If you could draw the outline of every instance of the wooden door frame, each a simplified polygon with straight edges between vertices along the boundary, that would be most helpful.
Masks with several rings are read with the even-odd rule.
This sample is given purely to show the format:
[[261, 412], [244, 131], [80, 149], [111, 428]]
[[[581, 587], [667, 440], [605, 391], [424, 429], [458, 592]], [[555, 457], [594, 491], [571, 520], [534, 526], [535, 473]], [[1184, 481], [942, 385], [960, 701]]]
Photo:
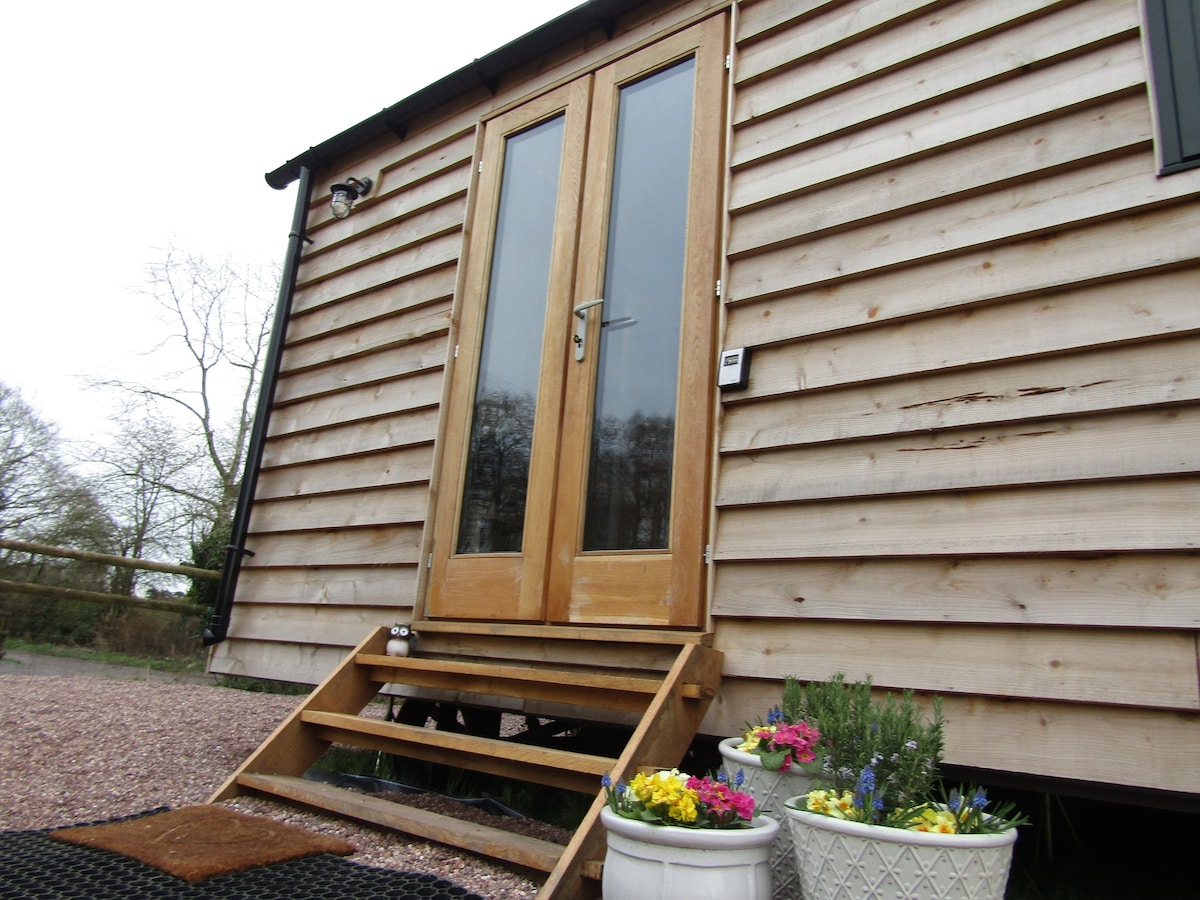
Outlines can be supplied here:
[[[511, 105], [479, 123], [471, 195], [468, 201], [442, 403], [443, 415], [430, 483], [430, 513], [422, 547], [429, 562], [420, 575], [413, 611], [415, 621], [455, 620], [458, 615], [441, 612], [436, 620], [428, 620], [429, 600], [440, 587], [435, 546], [456, 546], [461, 485], [466, 462], [465, 443], [472, 404], [463, 402], [455, 388], [459, 357], [470, 366], [470, 393], [474, 392], [478, 366], [478, 348], [464, 343], [481, 339], [484, 304], [463, 301], [471, 291], [485, 290], [490, 264], [471, 269], [470, 259], [491, 257], [493, 232], [479, 225], [479, 206], [497, 202], [499, 178], [489, 187], [478, 172], [479, 161], [485, 159], [488, 126], [566, 88], [586, 84], [588, 93], [596, 73], [611, 68], [617, 73], [633, 58], [650, 51], [664, 59], [656, 68], [670, 66], [671, 57], [697, 56], [697, 78], [693, 111], [695, 131], [714, 134], [711, 151], [689, 172], [688, 247], [699, 241], [712, 248], [711, 266], [685, 266], [684, 292], [713, 298], [705, 316], [685, 317], [681, 337], [681, 374], [677, 410], [699, 423], [705, 440], [691, 444], [677, 434], [674, 451], [673, 520], [678, 496], [683, 490], [698, 498], [690, 528], [696, 564], [674, 564], [669, 595], [662, 599], [673, 614], [639, 617], [623, 614], [603, 624], [652, 626], [689, 629], [706, 627], [708, 586], [704, 547], [710, 530], [716, 408], [715, 390], [685, 390], [686, 385], [714, 385], [720, 303], [715, 290], [722, 267], [722, 239], [728, 74], [724, 65], [704, 65], [700, 56], [727, 53], [729, 13], [723, 9], [670, 34], [631, 47], [628, 52], [566, 80], [542, 96]], [[532, 613], [526, 625], [552, 620], [554, 599], [548, 584], [551, 560], [547, 552], [535, 568], [542, 575], [522, 585], [520, 613]], [[559, 476], [535, 478], [531, 463], [530, 505], [535, 492], [554, 492]], [[534, 437], [545, 445], [556, 444], [561, 459], [561, 433], [545, 426]], [[559, 351], [548, 315], [542, 346], [543, 355]], [[478, 588], [490, 587], [492, 577], [512, 578], [511, 574], [495, 572], [479, 578]], [[462, 621], [488, 621], [488, 615], [462, 615]], [[630, 551], [650, 561], [654, 553]], [[575, 218], [573, 236], [579, 238], [579, 218]], [[587, 153], [587, 166], [599, 154]], [[673, 547], [678, 529], [672, 521]], [[686, 347], [703, 349], [688, 354]], [[544, 596], [545, 612], [539, 615]], [[574, 285], [584, 284], [576, 275]]]

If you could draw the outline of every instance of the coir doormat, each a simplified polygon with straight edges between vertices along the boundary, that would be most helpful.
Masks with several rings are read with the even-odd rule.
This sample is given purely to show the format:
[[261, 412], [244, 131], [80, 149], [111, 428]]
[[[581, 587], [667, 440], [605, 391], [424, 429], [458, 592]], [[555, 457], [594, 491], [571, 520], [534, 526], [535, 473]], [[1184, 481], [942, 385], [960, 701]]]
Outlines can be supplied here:
[[51, 838], [87, 847], [106, 850], [140, 861], [191, 883], [295, 859], [326, 853], [344, 856], [354, 852], [353, 846], [342, 840], [281, 823], [269, 818], [248, 815], [217, 806], [194, 806], [114, 822], [65, 828], [49, 832]]

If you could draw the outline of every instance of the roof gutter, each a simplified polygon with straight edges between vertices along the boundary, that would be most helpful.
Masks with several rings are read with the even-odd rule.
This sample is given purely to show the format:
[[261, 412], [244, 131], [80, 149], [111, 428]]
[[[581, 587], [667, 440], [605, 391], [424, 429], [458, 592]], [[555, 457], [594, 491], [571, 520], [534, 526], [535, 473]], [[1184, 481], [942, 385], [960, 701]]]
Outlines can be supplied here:
[[309, 149], [264, 176], [269, 186], [281, 190], [299, 178], [303, 169], [318, 170], [331, 165], [344, 155], [375, 139], [386, 136], [405, 139], [408, 123], [455, 98], [482, 85], [494, 94], [498, 90], [500, 75], [598, 27], [611, 37], [615, 31], [617, 17], [635, 7], [644, 5], [645, 0], [590, 0], [445, 77], [333, 137]]
[[254, 554], [245, 547], [251, 510], [262, 460], [267, 427], [278, 381], [285, 333], [298, 277], [302, 245], [306, 241], [305, 230], [313, 177], [309, 168], [301, 167], [298, 172], [299, 185], [287, 251], [285, 256], [277, 302], [242, 479], [216, 603], [202, 636], [204, 646], [211, 646], [224, 640], [227, 635], [235, 592], [243, 557]]

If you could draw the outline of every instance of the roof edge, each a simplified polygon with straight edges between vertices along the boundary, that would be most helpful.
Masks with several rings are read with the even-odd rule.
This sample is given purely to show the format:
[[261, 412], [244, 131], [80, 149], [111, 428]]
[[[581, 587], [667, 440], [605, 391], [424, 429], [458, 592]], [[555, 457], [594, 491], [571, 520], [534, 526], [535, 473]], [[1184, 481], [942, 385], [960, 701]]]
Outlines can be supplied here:
[[557, 46], [584, 35], [598, 27], [611, 37], [615, 30], [615, 19], [626, 11], [644, 4], [645, 0], [589, 0], [539, 27], [444, 77], [400, 101], [298, 155], [264, 176], [267, 184], [276, 189], [284, 189], [299, 178], [302, 169], [316, 170], [335, 161], [339, 157], [379, 137], [390, 135], [403, 139], [409, 121], [481, 85], [494, 92], [500, 76], [515, 67], [531, 60]]

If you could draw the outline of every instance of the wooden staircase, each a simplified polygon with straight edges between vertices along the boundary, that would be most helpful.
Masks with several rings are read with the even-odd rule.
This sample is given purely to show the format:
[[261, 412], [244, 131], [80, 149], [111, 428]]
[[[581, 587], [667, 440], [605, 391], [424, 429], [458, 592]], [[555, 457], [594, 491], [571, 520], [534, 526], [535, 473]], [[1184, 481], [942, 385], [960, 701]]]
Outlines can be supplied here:
[[[598, 897], [604, 850], [600, 777], [626, 781], [639, 770], [678, 766], [695, 735], [720, 683], [722, 654], [708, 646], [706, 636], [693, 633], [503, 625], [422, 623], [422, 645], [418, 655], [399, 659], [383, 654], [389, 631], [381, 627], [366, 638], [265, 741], [209, 800], [214, 803], [249, 791], [311, 806], [546, 873], [539, 899]], [[584, 793], [597, 795], [570, 843], [566, 846], [486, 827], [301, 778], [333, 742]], [[637, 724], [620, 757], [601, 756], [402, 724], [360, 715], [369, 702], [389, 683], [461, 699], [490, 698], [495, 708], [530, 714], [542, 709], [570, 709], [581, 720], [612, 721], [614, 717]], [[491, 644], [501, 644], [507, 651], [494, 655]], [[601, 662], [582, 667], [583, 658]]]

